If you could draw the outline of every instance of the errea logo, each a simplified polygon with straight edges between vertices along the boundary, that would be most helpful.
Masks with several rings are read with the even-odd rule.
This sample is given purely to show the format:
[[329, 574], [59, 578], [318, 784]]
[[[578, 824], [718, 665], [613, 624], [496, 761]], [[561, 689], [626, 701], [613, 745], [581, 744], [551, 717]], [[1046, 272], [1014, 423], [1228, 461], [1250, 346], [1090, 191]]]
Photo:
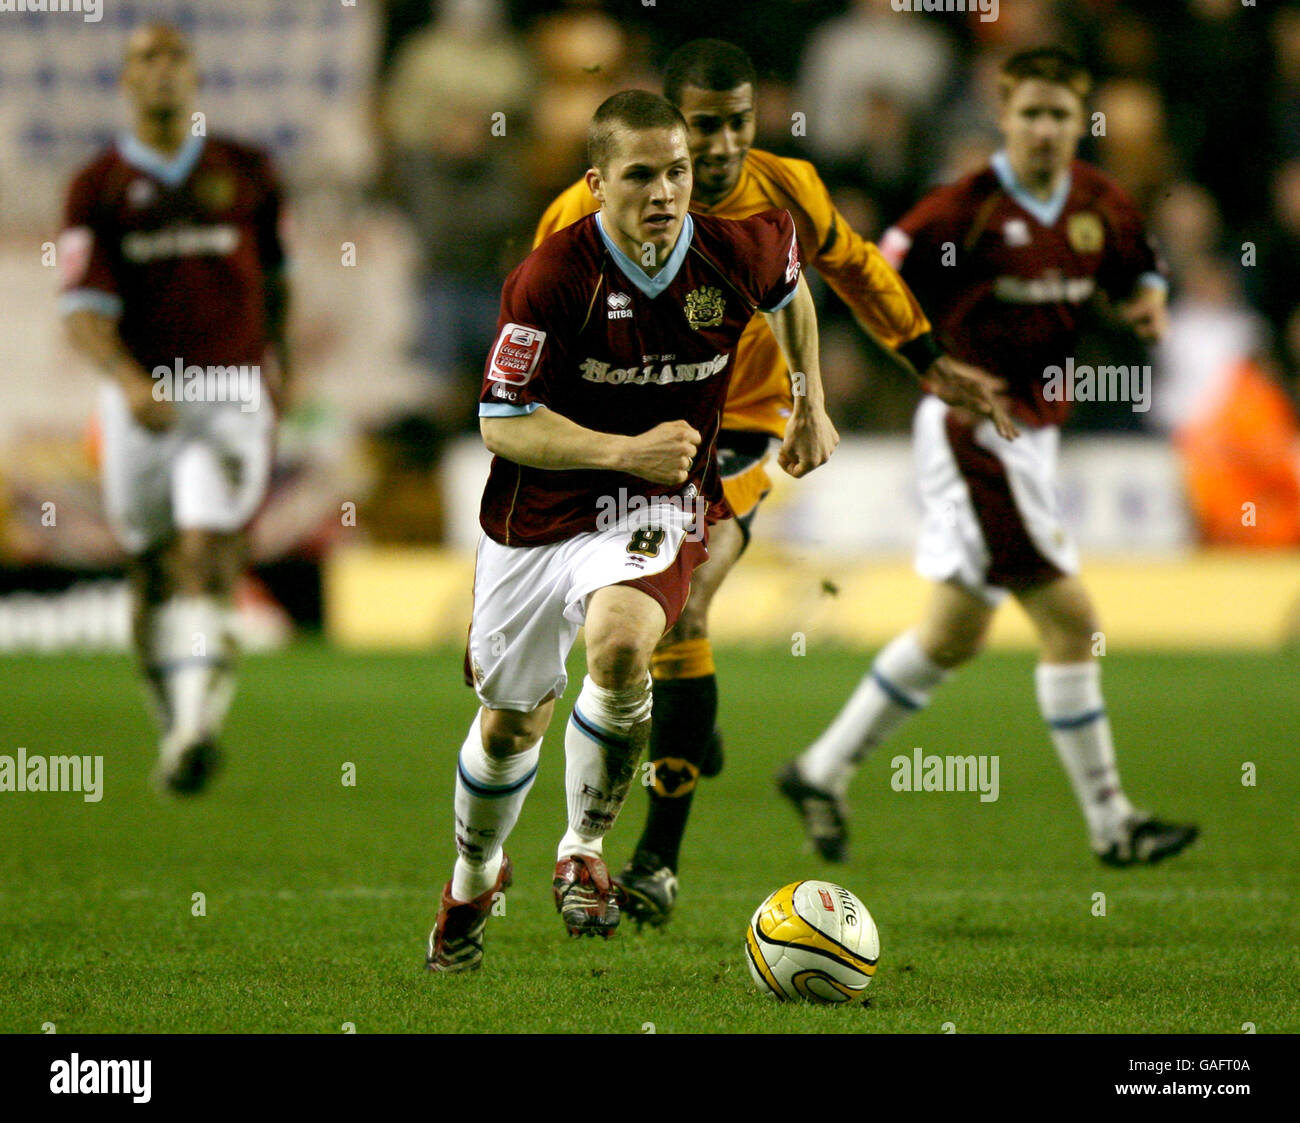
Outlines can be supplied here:
[[632, 318], [633, 313], [630, 307], [632, 299], [625, 293], [610, 293], [607, 297], [608, 310], [607, 318], [611, 320], [615, 319]]

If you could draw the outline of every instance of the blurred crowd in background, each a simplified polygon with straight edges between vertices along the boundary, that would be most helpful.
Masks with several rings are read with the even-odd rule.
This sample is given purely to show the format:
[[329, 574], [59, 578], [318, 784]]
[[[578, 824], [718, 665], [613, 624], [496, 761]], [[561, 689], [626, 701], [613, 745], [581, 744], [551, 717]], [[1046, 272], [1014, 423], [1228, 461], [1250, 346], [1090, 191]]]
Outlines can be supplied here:
[[[1149, 446], [1178, 451], [1178, 480], [1135, 479], [1131, 526], [1149, 525], [1166, 500], [1188, 511], [1196, 542], [1256, 547], [1300, 544], [1300, 0], [998, 0], [995, 20], [970, 12], [919, 13], [900, 0], [375, 0], [353, 7], [316, 0], [118, 0], [97, 24], [29, 12], [0, 26], [0, 268], [15, 330], [0, 337], [6, 400], [0, 415], [0, 588], [32, 586], [36, 567], [112, 567], [120, 556], [102, 516], [91, 426], [95, 379], [62, 341], [47, 268], [34, 250], [56, 235], [66, 182], [128, 119], [117, 81], [128, 29], [151, 18], [174, 21], [192, 39], [203, 80], [199, 98], [217, 130], [270, 146], [288, 187], [300, 401], [281, 429], [273, 492], [254, 529], [255, 558], [320, 560], [340, 537], [339, 503], [363, 499], [368, 541], [449, 542], [449, 527], [471, 523], [478, 468], [458, 459], [474, 441], [477, 393], [505, 276], [527, 253], [545, 205], [586, 171], [585, 135], [592, 112], [611, 92], [632, 87], [660, 90], [666, 57], [691, 38], [730, 39], [757, 64], [757, 147], [814, 162], [844, 217], [865, 238], [876, 240], [932, 187], [978, 168], [998, 146], [996, 71], [1015, 50], [1056, 44], [1076, 52], [1096, 77], [1082, 158], [1097, 163], [1137, 197], [1171, 276], [1171, 332], [1149, 353], [1098, 302], [1075, 363], [1154, 365], [1151, 412], [1118, 402], [1075, 407], [1070, 429], [1153, 437]], [[870, 343], [838, 299], [809, 272], [819, 307], [823, 374], [832, 415], [843, 434], [906, 434], [919, 393], [914, 380]], [[339, 244], [359, 246], [358, 269], [339, 268]], [[48, 502], [60, 510], [57, 534], [41, 521]]]
[[[501, 281], [529, 248], [536, 219], [549, 200], [584, 171], [583, 141], [591, 112], [608, 93], [631, 86], [658, 88], [661, 64], [674, 47], [696, 36], [728, 38], [749, 52], [759, 71], [757, 147], [814, 161], [842, 211], [863, 235], [874, 240], [930, 187], [975, 169], [997, 148], [995, 77], [999, 63], [1015, 50], [1052, 43], [1075, 50], [1097, 77], [1092, 109], [1104, 115], [1104, 136], [1088, 136], [1081, 153], [1124, 183], [1148, 216], [1172, 273], [1174, 302], [1198, 334], [1212, 321], [1241, 348], [1265, 349], [1293, 374], [1300, 368], [1300, 41], [1300, 6], [1245, 6], [1238, 0], [1003, 0], [993, 22], [974, 14], [898, 12], [890, 0], [755, 0], [749, 3], [547, 3], [530, 0], [389, 0], [377, 73], [377, 121], [384, 140], [383, 191], [407, 213], [422, 245], [424, 320], [420, 348], [433, 378], [455, 382], [454, 402], [477, 384]], [[827, 366], [838, 420], [850, 428], [898, 429], [911, 413], [907, 384], [877, 369], [878, 381], [863, 376], [867, 361], [847, 314], [832, 297], [822, 301]], [[1080, 425], [1134, 427], [1144, 419], [1119, 409], [1078, 411]], [[492, 113], [506, 114], [507, 137], [489, 131]], [[793, 113], [806, 117], [806, 136], [792, 136]], [[1108, 354], [1132, 345], [1107, 338]], [[1242, 263], [1252, 241], [1255, 265]]]
[[[592, 3], [527, 0], [388, 0], [376, 77], [376, 121], [382, 140], [381, 191], [407, 214], [421, 246], [419, 358], [430, 377], [430, 425], [442, 430], [472, 426], [475, 395], [502, 279], [529, 249], [536, 219], [550, 199], [582, 173], [586, 121], [604, 96], [631, 85], [659, 89], [662, 64], [673, 48], [694, 37], [728, 38], [750, 53], [759, 71], [757, 147], [814, 161], [841, 212], [872, 241], [932, 187], [978, 168], [999, 145], [995, 76], [1002, 60], [1017, 50], [1054, 43], [1074, 51], [1096, 76], [1089, 133], [1080, 152], [1119, 180], [1139, 200], [1171, 276], [1172, 330], [1156, 355], [1155, 410], [1143, 415], [1118, 402], [1075, 410], [1072, 429], [1155, 429], [1185, 441], [1200, 468], [1202, 490], [1241, 494], [1224, 485], [1241, 454], [1222, 445], [1241, 438], [1266, 475], [1283, 461], [1284, 506], [1295, 509], [1281, 540], [1300, 539], [1300, 496], [1294, 481], [1294, 404], [1300, 356], [1300, 6], [1221, 0], [1002, 0], [993, 21], [974, 14], [898, 11], [893, 0], [756, 0], [740, 5], [712, 0]], [[814, 281], [821, 316], [824, 372], [834, 420], [846, 431], [904, 431], [916, 400], [915, 386], [894, 367], [879, 361], [842, 304]], [[1153, 360], [1099, 307], [1076, 362], [1140, 363]], [[507, 115], [504, 139], [487, 128], [493, 112]], [[1219, 521], [1240, 521], [1234, 501]], [[805, 130], [791, 129], [794, 113], [804, 114]]]

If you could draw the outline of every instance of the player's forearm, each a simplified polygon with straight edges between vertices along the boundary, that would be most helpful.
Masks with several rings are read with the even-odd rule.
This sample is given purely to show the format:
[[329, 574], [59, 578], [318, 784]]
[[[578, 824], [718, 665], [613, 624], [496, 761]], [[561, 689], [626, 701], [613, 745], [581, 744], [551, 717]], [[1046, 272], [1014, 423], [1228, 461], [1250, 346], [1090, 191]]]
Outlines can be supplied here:
[[886, 348], [896, 348], [900, 343], [930, 330], [931, 326], [914, 292], [876, 246], [859, 237], [840, 216], [838, 227], [841, 232], [831, 253], [815, 259], [812, 263], [831, 289], [848, 307], [861, 327]]
[[551, 470], [590, 469], [619, 470], [623, 468], [625, 437], [588, 429], [546, 408], [539, 408], [526, 415], [510, 417], [485, 417], [480, 419], [480, 430], [486, 447], [497, 456], [525, 466]]
[[795, 412], [808, 407], [823, 408], [824, 396], [820, 375], [818, 330], [814, 301], [805, 279], [801, 275], [794, 298], [783, 308], [776, 312], [765, 313], [766, 320], [776, 339], [791, 372]]
[[67, 335], [74, 348], [89, 359], [105, 373], [123, 385], [133, 381], [150, 381], [150, 376], [130, 354], [121, 340], [115, 321], [99, 313], [88, 310], [79, 310], [69, 314], [65, 320]]
[[930, 331], [926, 331], [915, 338], [894, 348], [896, 354], [903, 358], [919, 377], [923, 377], [936, 361], [944, 356], [944, 352]]

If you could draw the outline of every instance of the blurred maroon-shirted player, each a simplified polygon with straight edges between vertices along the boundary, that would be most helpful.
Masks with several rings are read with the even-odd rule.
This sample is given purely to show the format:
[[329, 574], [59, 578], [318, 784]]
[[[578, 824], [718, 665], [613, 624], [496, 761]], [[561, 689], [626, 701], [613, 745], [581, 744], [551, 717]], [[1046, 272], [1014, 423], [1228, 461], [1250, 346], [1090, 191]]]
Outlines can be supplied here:
[[566, 682], [565, 659], [585, 625], [588, 671], [565, 732], [568, 829], [558, 844], [554, 898], [569, 934], [612, 934], [621, 914], [601, 853], [648, 735], [651, 704], [649, 661], [657, 641], [682, 610], [693, 569], [704, 560], [708, 520], [726, 515], [714, 451], [736, 343], [755, 311], [764, 311], [794, 373], [794, 410], [778, 462], [797, 477], [825, 462], [838, 438], [823, 408], [812, 297], [802, 278], [793, 221], [786, 211], [770, 211], [739, 221], [687, 214], [693, 175], [685, 122], [672, 104], [653, 94], [629, 90], [605, 101], [592, 120], [587, 181], [602, 209], [545, 239], [505, 283], [498, 332], [486, 365], [480, 409], [483, 438], [495, 455], [483, 497], [467, 669], [482, 704], [459, 754], [455, 804], [457, 858], [430, 940], [428, 967], [437, 972], [469, 971], [481, 964], [483, 930], [495, 896], [510, 883], [510, 863], [501, 850], [535, 775], [541, 739]]
[[915, 452], [924, 508], [916, 568], [935, 583], [929, 608], [919, 626], [888, 643], [836, 721], [780, 778], [781, 791], [800, 808], [807, 833], [825, 858], [844, 861], [846, 838], [842, 799], [858, 761], [928, 700], [931, 692], [979, 649], [998, 603], [1010, 592], [1020, 603], [1038, 631], [1041, 660], [1035, 676], [1039, 705], [1085, 818], [1092, 848], [1103, 861], [1118, 865], [1153, 862], [1180, 851], [1196, 837], [1196, 827], [1167, 824], [1133, 808], [1121, 788], [1093, 645], [1098, 627], [1090, 599], [1078, 576], [1077, 552], [1060, 521], [1054, 489], [1059, 429], [1070, 403], [1062, 380], [1071, 363], [1084, 304], [1098, 291], [1107, 294], [1142, 338], [1155, 339], [1165, 327], [1165, 284], [1133, 200], [1100, 170], [1074, 159], [1084, 128], [1089, 75], [1068, 53], [1047, 49], [1018, 54], [1004, 65], [1000, 81], [1001, 119], [1006, 145], [985, 169], [931, 193], [881, 239], [881, 247], [933, 318], [937, 333], [952, 355], [1005, 379], [1012, 412], [1025, 428], [1018, 440], [1004, 440], [989, 423], [929, 396], [915, 418]]
[[80, 171], [71, 183], [59, 242], [62, 279], [61, 307], [72, 343], [102, 369], [103, 496], [110, 522], [131, 560], [134, 647], [154, 697], [161, 730], [158, 783], [180, 794], [201, 791], [220, 760], [216, 741], [234, 690], [233, 590], [245, 561], [245, 528], [264, 496], [270, 472], [275, 414], [261, 370], [269, 348], [274, 348], [280, 381], [287, 371], [284, 330], [287, 296], [280, 234], [280, 193], [268, 156], [260, 149], [191, 130], [191, 107], [198, 79], [187, 42], [174, 27], [149, 24], [129, 39], [122, 81], [134, 112], [134, 128]]

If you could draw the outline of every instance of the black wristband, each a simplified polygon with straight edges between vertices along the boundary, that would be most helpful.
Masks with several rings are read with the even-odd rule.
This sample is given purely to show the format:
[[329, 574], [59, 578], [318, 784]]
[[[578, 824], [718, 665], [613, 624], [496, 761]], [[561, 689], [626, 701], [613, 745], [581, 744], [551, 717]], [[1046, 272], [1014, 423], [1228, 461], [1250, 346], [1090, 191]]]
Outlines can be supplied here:
[[926, 332], [897, 347], [896, 352], [914, 367], [918, 375], [922, 375], [943, 352], [931, 332]]

